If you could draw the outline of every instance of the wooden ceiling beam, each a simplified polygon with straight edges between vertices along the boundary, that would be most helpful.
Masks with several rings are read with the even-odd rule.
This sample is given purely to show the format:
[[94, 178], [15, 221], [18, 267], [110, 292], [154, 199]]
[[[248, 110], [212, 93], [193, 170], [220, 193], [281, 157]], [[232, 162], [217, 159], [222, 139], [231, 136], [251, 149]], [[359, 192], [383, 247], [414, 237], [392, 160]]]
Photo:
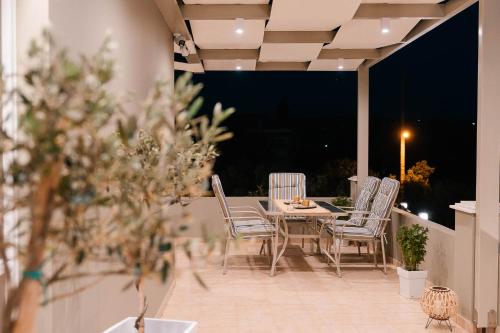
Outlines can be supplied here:
[[154, 0], [163, 17], [165, 22], [169, 28], [172, 33], [179, 33], [189, 40], [192, 40], [192, 36], [190, 34], [183, 16], [179, 8], [178, 4], [176, 0]]
[[380, 49], [380, 57], [376, 59], [371, 59], [366, 61], [365, 64], [367, 67], [371, 67], [403, 48], [446, 21], [467, 8], [477, 2], [479, 0], [450, 0], [443, 5], [445, 14], [443, 18], [436, 20], [425, 20], [416, 25], [403, 40], [404, 43]]
[[346, 59], [374, 59], [379, 58], [380, 54], [379, 50], [375, 49], [322, 49], [318, 55], [318, 59], [337, 59], [341, 58]]
[[332, 31], [264, 31], [264, 43], [331, 43], [335, 36], [336, 32]]
[[440, 4], [361, 4], [353, 18], [356, 19], [369, 19], [392, 18], [411, 18], [432, 19], [443, 18], [445, 15], [445, 6]]
[[[176, 0], [155, 0], [156, 5], [161, 13], [166, 24], [168, 28], [172, 34], [179, 33], [187, 40], [193, 41], [193, 38], [190, 33], [188, 29], [185, 21], [178, 4]], [[202, 65], [199, 58], [196, 54], [196, 49], [192, 50], [190, 49], [191, 54], [187, 58], [188, 63], [193, 64], [198, 64]]]
[[199, 57], [204, 60], [232, 60], [236, 59], [241, 60], [254, 60], [258, 59], [259, 55], [259, 49], [199, 49], [198, 52]]
[[199, 55], [195, 53], [191, 53], [186, 57], [187, 61], [187, 63], [192, 64], [202, 63], [201, 62]]
[[257, 62], [256, 69], [256, 71], [305, 71], [308, 69], [309, 63], [310, 62]]
[[261, 4], [253, 4], [245, 5], [241, 4], [227, 5], [219, 5], [212, 4], [208, 5], [181, 5], [180, 9], [185, 20], [229, 20], [239, 18], [256, 20], [260, 19], [265, 20], [269, 19], [271, 7], [269, 5]]

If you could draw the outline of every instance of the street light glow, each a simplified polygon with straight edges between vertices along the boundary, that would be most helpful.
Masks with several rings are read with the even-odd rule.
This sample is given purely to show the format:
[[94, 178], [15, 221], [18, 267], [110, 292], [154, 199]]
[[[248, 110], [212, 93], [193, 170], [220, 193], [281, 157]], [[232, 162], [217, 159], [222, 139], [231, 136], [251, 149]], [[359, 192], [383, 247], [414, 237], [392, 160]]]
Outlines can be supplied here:
[[405, 131], [402, 132], [402, 136], [405, 140], [406, 139], [410, 137], [410, 132], [405, 130]]

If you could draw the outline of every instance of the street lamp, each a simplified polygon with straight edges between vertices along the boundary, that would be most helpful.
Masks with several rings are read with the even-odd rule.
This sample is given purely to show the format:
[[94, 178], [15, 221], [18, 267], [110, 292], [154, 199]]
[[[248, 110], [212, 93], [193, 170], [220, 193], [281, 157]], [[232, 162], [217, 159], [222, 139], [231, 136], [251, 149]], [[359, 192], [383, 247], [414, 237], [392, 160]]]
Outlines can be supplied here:
[[406, 130], [403, 130], [401, 134], [400, 153], [400, 179], [401, 183], [403, 183], [405, 179], [405, 142], [410, 136], [410, 132]]

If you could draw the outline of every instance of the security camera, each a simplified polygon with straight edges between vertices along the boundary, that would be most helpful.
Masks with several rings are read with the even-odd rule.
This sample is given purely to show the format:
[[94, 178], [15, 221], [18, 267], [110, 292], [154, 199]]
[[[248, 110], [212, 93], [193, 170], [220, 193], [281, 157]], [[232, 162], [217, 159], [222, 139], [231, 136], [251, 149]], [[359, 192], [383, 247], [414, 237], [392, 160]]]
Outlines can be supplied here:
[[187, 46], [185, 37], [183, 36], [179, 33], [174, 33], [174, 42], [179, 46], [182, 56], [186, 57], [190, 54], [189, 50]]

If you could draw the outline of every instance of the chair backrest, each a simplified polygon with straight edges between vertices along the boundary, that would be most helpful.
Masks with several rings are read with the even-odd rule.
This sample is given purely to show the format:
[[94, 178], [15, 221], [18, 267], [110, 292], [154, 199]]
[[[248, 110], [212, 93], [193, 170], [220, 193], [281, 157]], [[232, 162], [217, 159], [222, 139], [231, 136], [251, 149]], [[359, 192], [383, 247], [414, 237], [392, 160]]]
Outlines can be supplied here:
[[214, 174], [212, 177], [212, 188], [216, 197], [218, 200], [220, 205], [226, 222], [230, 222], [231, 216], [231, 215], [223, 189], [218, 175]]
[[[365, 179], [365, 180], [355, 203], [354, 208], [355, 211], [367, 211], [370, 209], [371, 203], [378, 189], [381, 182], [379, 178], [370, 176]], [[363, 213], [354, 213], [351, 217], [350, 222], [355, 224], [359, 226], [363, 225], [365, 221], [361, 218], [364, 216]]]
[[269, 176], [269, 188], [268, 197], [270, 202], [273, 199], [292, 200], [294, 196], [298, 196], [301, 198], [306, 198], [306, 176], [302, 173], [271, 173]]
[[400, 185], [399, 181], [385, 177], [382, 181], [373, 201], [369, 216], [365, 226], [372, 232], [374, 236], [379, 237], [383, 231], [383, 227], [386, 223], [382, 220], [378, 220], [389, 218], [395, 201], [397, 197]]

